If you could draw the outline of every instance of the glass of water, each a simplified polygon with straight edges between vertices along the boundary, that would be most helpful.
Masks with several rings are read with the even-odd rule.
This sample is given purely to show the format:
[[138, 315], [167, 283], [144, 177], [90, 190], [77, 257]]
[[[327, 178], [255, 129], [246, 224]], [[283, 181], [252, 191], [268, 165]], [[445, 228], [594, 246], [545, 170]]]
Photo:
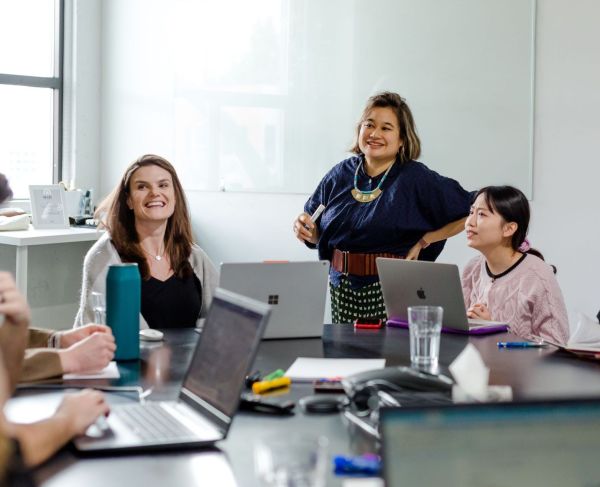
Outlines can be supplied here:
[[267, 487], [324, 487], [326, 482], [326, 474], [329, 468], [328, 441], [326, 437], [306, 434], [289, 437], [285, 435], [266, 435], [255, 442], [254, 451], [255, 472], [262, 486]]
[[443, 308], [438, 306], [414, 306], [408, 308], [411, 364], [417, 368], [436, 369], [438, 364], [441, 331], [443, 312]]
[[105, 297], [103, 293], [97, 292], [92, 292], [91, 297], [92, 307], [94, 315], [94, 323], [99, 324], [106, 324], [106, 310]]

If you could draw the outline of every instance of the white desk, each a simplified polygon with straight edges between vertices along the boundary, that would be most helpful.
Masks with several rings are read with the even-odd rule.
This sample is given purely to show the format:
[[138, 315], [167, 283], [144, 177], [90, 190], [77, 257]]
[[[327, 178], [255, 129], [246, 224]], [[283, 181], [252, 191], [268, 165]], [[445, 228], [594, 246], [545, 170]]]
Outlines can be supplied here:
[[16, 283], [20, 291], [27, 297], [28, 255], [28, 250], [30, 246], [54, 244], [60, 244], [74, 242], [96, 241], [103, 232], [92, 228], [79, 228], [57, 229], [38, 230], [34, 229], [30, 226], [30, 230], [0, 232], [0, 245], [16, 246], [16, 266], [15, 275]]

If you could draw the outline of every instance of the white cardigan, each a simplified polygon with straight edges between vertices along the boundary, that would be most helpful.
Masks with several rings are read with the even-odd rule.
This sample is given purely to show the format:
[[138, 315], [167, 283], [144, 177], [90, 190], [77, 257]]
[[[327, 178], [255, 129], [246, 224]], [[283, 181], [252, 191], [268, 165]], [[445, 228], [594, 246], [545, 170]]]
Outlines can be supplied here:
[[[106, 295], [106, 278], [109, 266], [121, 263], [122, 261], [107, 232], [89, 249], [84, 259], [80, 306], [75, 319], [74, 327], [79, 327], [94, 321], [93, 305], [91, 299], [91, 292], [99, 292]], [[189, 260], [195, 274], [201, 283], [202, 291], [202, 305], [200, 318], [204, 317], [209, 306], [218, 283], [218, 274], [216, 268], [207, 255], [200, 247], [194, 244]], [[140, 313], [140, 329], [149, 328], [148, 324]]]

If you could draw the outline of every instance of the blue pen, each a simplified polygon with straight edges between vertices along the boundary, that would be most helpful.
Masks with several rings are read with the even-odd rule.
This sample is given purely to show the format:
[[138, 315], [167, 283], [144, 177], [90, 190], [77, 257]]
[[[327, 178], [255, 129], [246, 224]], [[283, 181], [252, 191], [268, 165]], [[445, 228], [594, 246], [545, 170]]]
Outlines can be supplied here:
[[497, 344], [498, 348], [537, 348], [544, 347], [546, 344], [542, 342], [498, 342]]

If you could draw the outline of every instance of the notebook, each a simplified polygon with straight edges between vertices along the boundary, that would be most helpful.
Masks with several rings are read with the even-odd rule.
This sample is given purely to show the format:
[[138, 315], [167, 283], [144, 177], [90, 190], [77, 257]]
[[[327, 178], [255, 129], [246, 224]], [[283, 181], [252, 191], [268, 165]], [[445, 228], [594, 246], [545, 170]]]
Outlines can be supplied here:
[[329, 262], [325, 261], [307, 261], [303, 262], [222, 263], [220, 270], [220, 287], [272, 305], [272, 314], [263, 338], [290, 338], [321, 337], [323, 332], [324, 315], [328, 281]]
[[469, 487], [492, 486], [498, 487], [535, 486], [553, 487], [598, 485], [600, 470], [598, 455], [600, 447], [600, 399], [549, 400], [518, 403], [496, 403], [423, 407], [383, 408], [380, 413], [380, 426], [385, 484], [389, 486], [406, 485], [438, 485], [448, 487]]
[[388, 317], [388, 325], [408, 327], [407, 307], [411, 306], [426, 305], [442, 306], [444, 310], [443, 315], [442, 331], [458, 333], [475, 334], [485, 334], [506, 331], [508, 327], [507, 323], [482, 320], [475, 320], [467, 318], [459, 272], [457, 265], [418, 261], [410, 261], [399, 259], [377, 258], [376, 262]]
[[217, 289], [207, 315], [203, 330], [195, 349], [177, 400], [173, 401], [148, 401], [144, 403], [123, 404], [113, 407], [107, 421], [108, 428], [103, 428], [103, 434], [93, 437], [86, 435], [74, 440], [77, 449], [84, 452], [97, 451], [145, 449], [160, 449], [205, 446], [225, 438], [238, 406], [244, 379], [253, 361], [270, 313], [270, 306], [221, 289]]

